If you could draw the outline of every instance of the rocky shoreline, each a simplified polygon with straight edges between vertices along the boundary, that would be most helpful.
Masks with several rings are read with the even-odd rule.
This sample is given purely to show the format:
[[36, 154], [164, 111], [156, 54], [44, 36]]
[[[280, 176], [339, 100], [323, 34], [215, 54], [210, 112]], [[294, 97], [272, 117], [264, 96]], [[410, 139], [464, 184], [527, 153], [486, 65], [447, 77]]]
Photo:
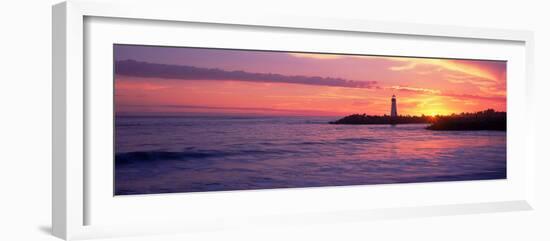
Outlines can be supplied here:
[[403, 124], [417, 124], [422, 123], [431, 124], [425, 129], [440, 131], [464, 131], [483, 130], [506, 131], [506, 112], [497, 112], [492, 109], [488, 109], [483, 111], [471, 113], [464, 113], [447, 115], [429, 116], [402, 116], [392, 117], [387, 115], [379, 116], [375, 116], [363, 114], [355, 114], [347, 116], [335, 121], [329, 122], [329, 124], [369, 125], [372, 124], [388, 124], [392, 125]]

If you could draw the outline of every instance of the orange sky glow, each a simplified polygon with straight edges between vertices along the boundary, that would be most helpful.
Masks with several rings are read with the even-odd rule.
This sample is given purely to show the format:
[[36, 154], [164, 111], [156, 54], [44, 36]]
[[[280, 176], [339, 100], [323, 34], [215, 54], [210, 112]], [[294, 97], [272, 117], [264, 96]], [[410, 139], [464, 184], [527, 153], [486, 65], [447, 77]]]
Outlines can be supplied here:
[[341, 116], [356, 113], [375, 115], [389, 114], [392, 94], [397, 95], [397, 107], [399, 115], [431, 115], [478, 111], [490, 108], [500, 111], [506, 111], [506, 62], [502, 61], [370, 56], [234, 50], [115, 45], [115, 107], [117, 114], [139, 115], [156, 114], [168, 115], [189, 114], [322, 116]]

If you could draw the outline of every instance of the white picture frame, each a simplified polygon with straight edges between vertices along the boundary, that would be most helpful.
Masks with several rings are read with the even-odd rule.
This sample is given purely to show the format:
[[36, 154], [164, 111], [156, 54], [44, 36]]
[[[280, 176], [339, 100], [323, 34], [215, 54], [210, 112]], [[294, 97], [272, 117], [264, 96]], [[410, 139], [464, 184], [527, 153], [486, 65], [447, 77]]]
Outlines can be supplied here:
[[[534, 179], [535, 167], [533, 126], [530, 122], [533, 115], [530, 98], [533, 68], [533, 34], [528, 31], [490, 29], [339, 19], [305, 18], [289, 16], [263, 15], [215, 16], [203, 11], [187, 8], [183, 2], [165, 1], [136, 2], [114, 1], [108, 2], [73, 0], [53, 6], [53, 115], [52, 220], [53, 234], [64, 239], [78, 239], [127, 235], [180, 232], [188, 232], [235, 226], [274, 225], [291, 225], [297, 222], [321, 223], [348, 220], [364, 220], [522, 210], [532, 210], [534, 201]], [[500, 187], [499, 193], [485, 198], [470, 197], [429, 202], [412, 201], [407, 204], [396, 202], [391, 205], [366, 204], [365, 208], [361, 208], [361, 203], [350, 204], [350, 209], [340, 209], [327, 205], [311, 205], [311, 209], [289, 210], [307, 204], [285, 205], [267, 210], [258, 217], [244, 211], [245, 207], [260, 213], [260, 207], [235, 205], [236, 210], [226, 213], [221, 209], [207, 213], [198, 212], [191, 215], [209, 217], [197, 222], [179, 219], [175, 212], [170, 217], [170, 210], [185, 205], [213, 205], [222, 198], [227, 203], [251, 200], [268, 202], [279, 196], [294, 197], [302, 201], [312, 196], [322, 198], [328, 195], [341, 195], [350, 197], [378, 193], [383, 196], [386, 189], [392, 189], [393, 195], [410, 193], [415, 187], [409, 185], [403, 188], [399, 185], [344, 188], [323, 188], [252, 192], [226, 192], [222, 194], [180, 195], [155, 195], [133, 199], [117, 200], [109, 209], [105, 195], [101, 200], [96, 198], [93, 186], [96, 181], [87, 174], [90, 168], [99, 168], [89, 163], [89, 122], [95, 120], [90, 114], [93, 97], [88, 98], [87, 89], [98, 87], [86, 85], [86, 68], [95, 68], [87, 58], [86, 34], [101, 32], [85, 28], [87, 19], [98, 19], [102, 18], [116, 19], [139, 25], [149, 21], [154, 23], [150, 28], [164, 24], [210, 24], [223, 26], [224, 30], [241, 27], [252, 27], [256, 29], [276, 29], [280, 31], [299, 30], [303, 32], [314, 31], [318, 33], [364, 33], [390, 35], [397, 38], [416, 37], [442, 40], [479, 41], [489, 44], [496, 42], [508, 43], [516, 46], [509, 58], [520, 58], [513, 79], [509, 80], [508, 88], [513, 87], [508, 106], [516, 111], [509, 124], [514, 130], [511, 135], [520, 145], [508, 145], [517, 179], [504, 183], [473, 182], [428, 184], [421, 186], [429, 198], [451, 186], [463, 189], [471, 189], [481, 193]], [[152, 206], [161, 202], [167, 209], [140, 212], [141, 216], [154, 219], [154, 225], [135, 217], [134, 222], [120, 218], [137, 207]], [[102, 216], [101, 222], [90, 222], [90, 216]], [[90, 202], [103, 203], [95, 208], [90, 208]], [[108, 215], [119, 222], [107, 223]], [[190, 202], [182, 205], [181, 198], [188, 198]], [[113, 171], [100, 166], [103, 172]], [[159, 218], [156, 213], [162, 213], [163, 218]], [[123, 23], [117, 28], [126, 28]], [[123, 207], [130, 207], [117, 213]], [[288, 222], [290, 218], [297, 221]]]

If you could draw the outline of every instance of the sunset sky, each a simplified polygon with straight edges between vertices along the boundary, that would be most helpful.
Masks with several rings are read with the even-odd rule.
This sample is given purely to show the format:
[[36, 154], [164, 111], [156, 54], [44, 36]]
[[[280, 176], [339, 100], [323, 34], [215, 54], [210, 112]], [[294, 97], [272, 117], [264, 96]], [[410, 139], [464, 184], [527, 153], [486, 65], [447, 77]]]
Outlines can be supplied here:
[[216, 114], [225, 115], [340, 116], [355, 113], [365, 113], [371, 115], [389, 114], [392, 94], [397, 96], [398, 115], [431, 115], [478, 111], [490, 108], [500, 111], [506, 111], [506, 61], [436, 59], [428, 58], [391, 57], [261, 51], [114, 45], [115, 67], [115, 106], [117, 114], [140, 115]]

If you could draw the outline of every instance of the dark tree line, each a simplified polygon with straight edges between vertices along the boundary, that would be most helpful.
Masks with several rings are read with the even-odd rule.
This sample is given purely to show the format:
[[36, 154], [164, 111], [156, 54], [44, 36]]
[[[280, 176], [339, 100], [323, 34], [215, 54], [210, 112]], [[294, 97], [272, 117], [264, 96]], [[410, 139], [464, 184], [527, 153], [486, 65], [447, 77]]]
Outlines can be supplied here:
[[464, 112], [459, 114], [428, 116], [424, 115], [418, 116], [409, 116], [411, 115], [393, 117], [386, 115], [381, 116], [361, 114], [355, 114], [344, 117], [336, 121], [330, 122], [330, 124], [348, 124], [357, 125], [380, 124], [416, 124], [421, 123], [430, 124], [426, 129], [433, 130], [495, 130], [506, 131], [506, 112], [498, 112], [492, 109], [488, 109], [483, 111], [468, 113]]

